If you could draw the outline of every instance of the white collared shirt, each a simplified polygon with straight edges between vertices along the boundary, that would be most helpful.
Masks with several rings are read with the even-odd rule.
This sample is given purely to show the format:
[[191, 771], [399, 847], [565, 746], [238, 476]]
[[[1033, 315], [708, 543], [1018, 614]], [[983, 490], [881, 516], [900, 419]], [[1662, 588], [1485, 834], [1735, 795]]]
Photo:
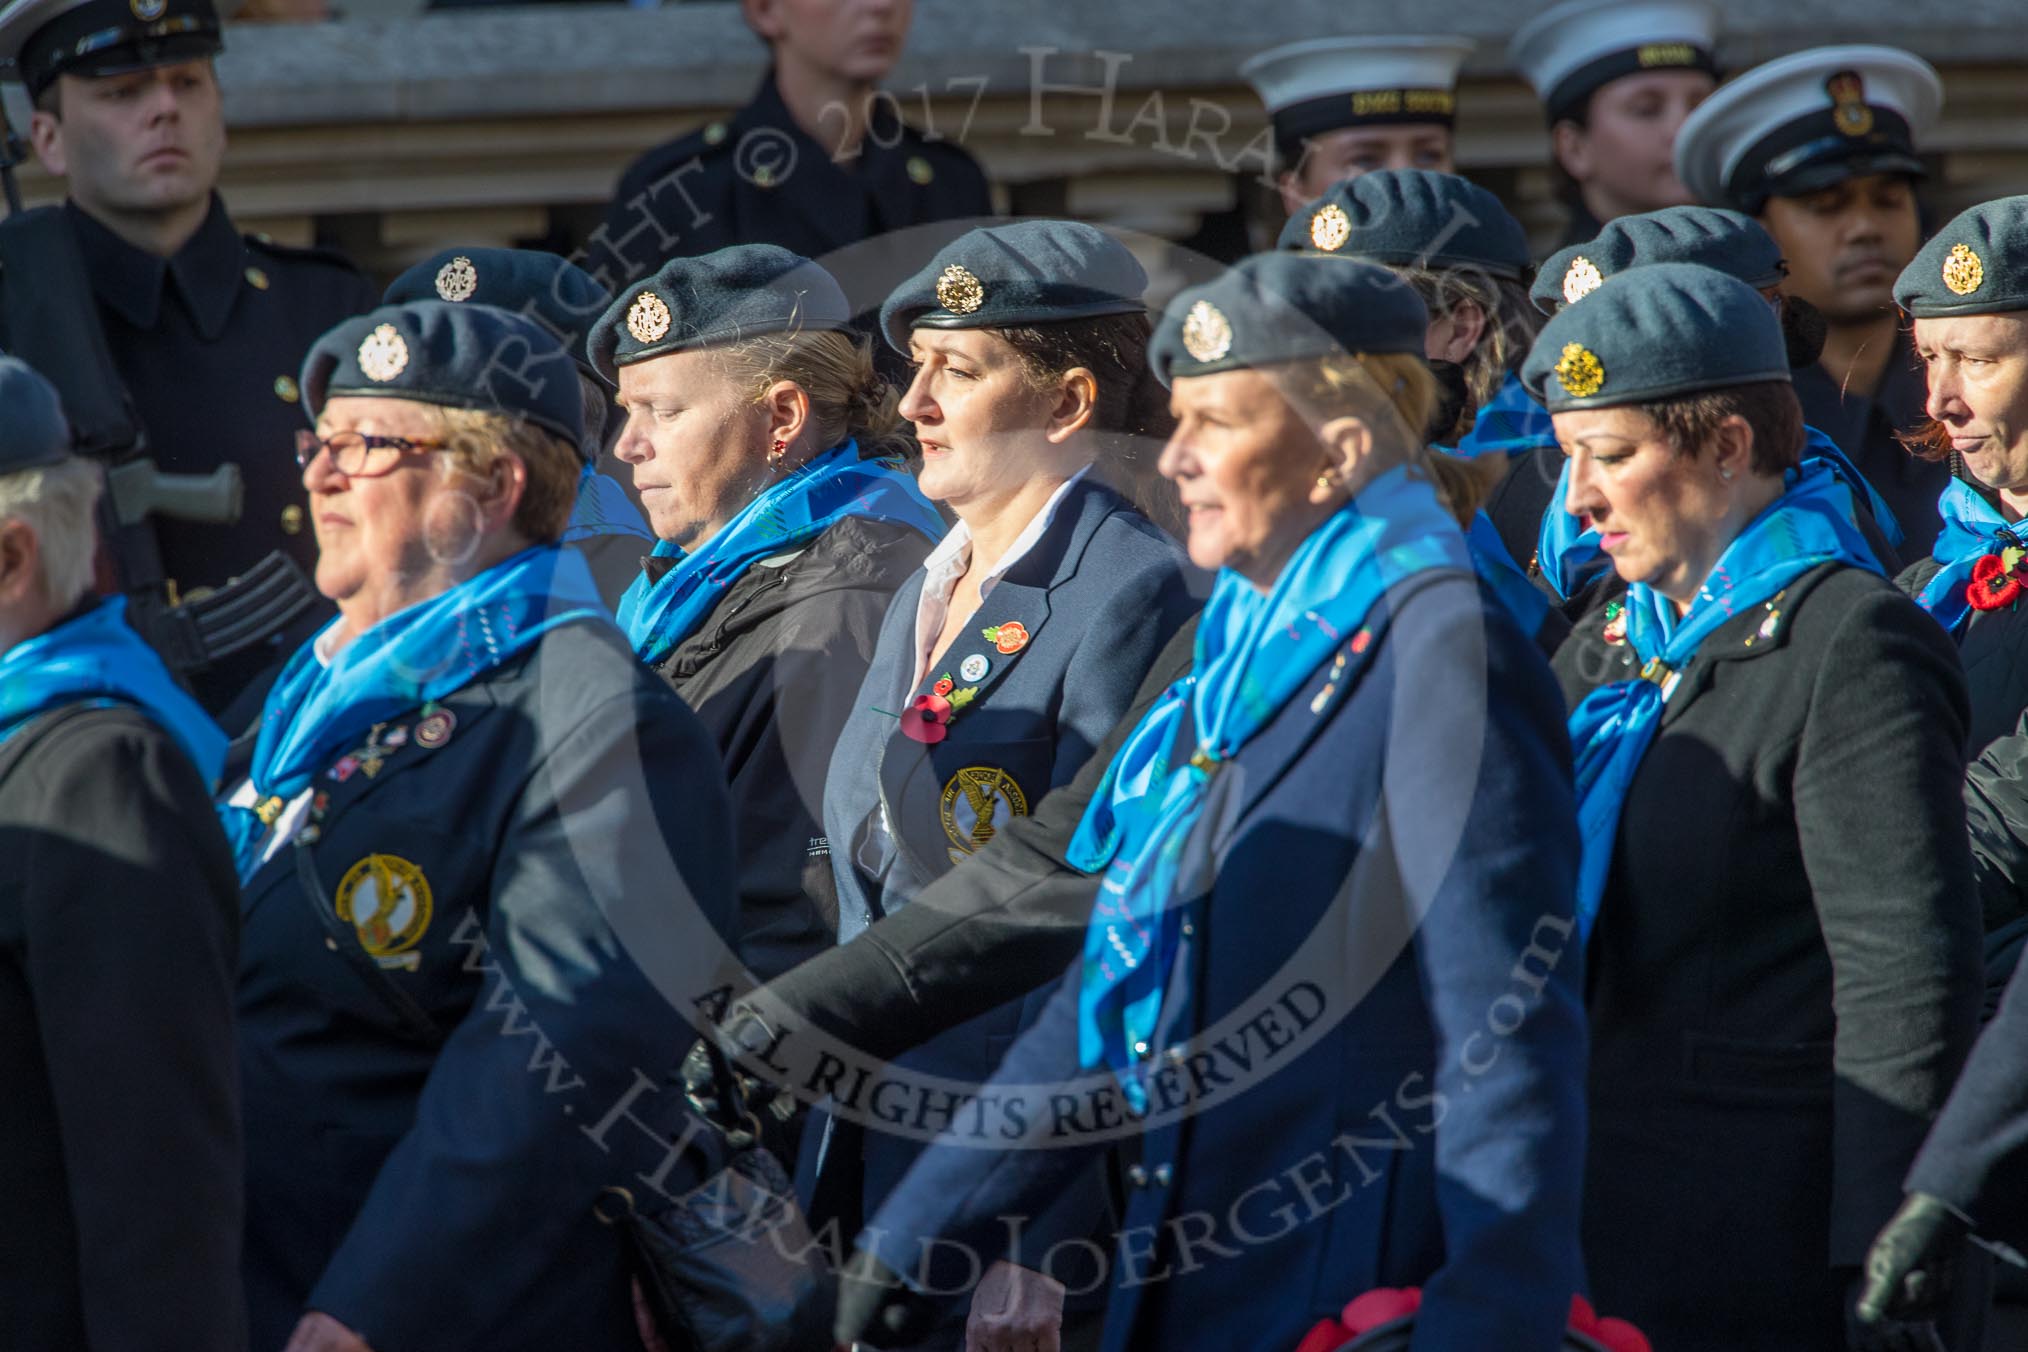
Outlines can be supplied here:
[[[908, 689], [912, 692], [924, 680], [936, 642], [947, 623], [956, 586], [968, 569], [972, 554], [972, 532], [961, 519], [929, 554], [924, 563], [926, 576], [919, 600], [915, 632], [917, 660]], [[978, 588], [983, 602], [1002, 577], [1032, 549], [1048, 529], [1062, 501], [1090, 470], [1088, 465], [1061, 484], [982, 579]]]
[[[261, 851], [260, 862], [263, 866], [284, 846], [290, 844], [306, 822], [316, 787], [314, 779], [310, 786], [291, 799], [277, 819]], [[336, 648], [338, 635], [343, 626], [333, 625], [317, 635], [313, 643], [313, 654], [320, 665], [328, 668]], [[259, 798], [250, 777], [241, 782], [227, 800], [229, 806], [253, 810]]]

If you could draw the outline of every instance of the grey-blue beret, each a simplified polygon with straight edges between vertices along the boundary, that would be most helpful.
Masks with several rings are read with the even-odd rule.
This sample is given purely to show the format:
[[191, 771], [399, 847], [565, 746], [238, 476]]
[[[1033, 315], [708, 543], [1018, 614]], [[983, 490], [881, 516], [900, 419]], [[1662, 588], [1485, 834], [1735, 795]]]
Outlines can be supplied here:
[[1672, 262], [1698, 264], [1730, 275], [1759, 290], [1776, 285], [1784, 275], [1780, 246], [1760, 223], [1739, 212], [1723, 208], [1687, 205], [1619, 217], [1606, 225], [1595, 239], [1562, 248], [1544, 261], [1529, 292], [1537, 308], [1549, 314], [1590, 294], [1603, 280], [1633, 267]]
[[910, 330], [918, 326], [948, 329], [1016, 326], [1145, 312], [1146, 271], [1125, 246], [1097, 227], [1069, 221], [1030, 220], [974, 229], [947, 245], [888, 297], [879, 311], [882, 334], [896, 351], [908, 352]]
[[381, 299], [386, 306], [427, 299], [485, 305], [518, 313], [545, 324], [580, 364], [591, 367], [587, 345], [592, 326], [612, 304], [612, 294], [583, 269], [557, 255], [541, 251], [491, 248], [446, 249], [412, 266], [392, 282]]
[[2028, 196], [2012, 196], [1979, 204], [1956, 216], [1928, 241], [1898, 277], [1893, 292], [1898, 305], [1916, 319], [2009, 312], [2028, 310]]
[[318, 339], [304, 361], [299, 384], [305, 410], [314, 422], [329, 397], [384, 397], [480, 411], [521, 415], [577, 444], [582, 439], [582, 396], [576, 366], [548, 328], [519, 314], [477, 304], [418, 301], [379, 309], [341, 322]]
[[18, 358], [0, 356], [0, 475], [57, 464], [71, 455], [73, 439], [56, 390], [46, 378]]
[[1343, 353], [1424, 353], [1429, 312], [1413, 287], [1387, 268], [1352, 259], [1291, 253], [1265, 253], [1247, 257], [1212, 282], [1185, 289], [1169, 304], [1150, 342], [1150, 366], [1165, 386], [1175, 379]]
[[820, 264], [772, 244], [742, 244], [699, 256], [672, 259], [653, 275], [627, 287], [594, 324], [588, 344], [593, 367], [609, 381], [617, 383], [617, 368], [671, 353], [727, 344], [779, 332], [850, 331], [851, 309], [837, 281]]
[[1457, 175], [1418, 169], [1372, 171], [1332, 185], [1318, 200], [1289, 219], [1276, 242], [1279, 249], [1321, 252], [1391, 265], [1430, 268], [1475, 268], [1499, 277], [1519, 278], [1529, 265], [1530, 255], [1524, 230], [1494, 194]]
[[1643, 403], [1711, 389], [1791, 378], [1787, 350], [1775, 311], [1753, 287], [1724, 273], [1692, 264], [1672, 263], [1635, 268], [1605, 281], [1580, 304], [1568, 306], [1545, 324], [1522, 368], [1522, 384], [1552, 412]]

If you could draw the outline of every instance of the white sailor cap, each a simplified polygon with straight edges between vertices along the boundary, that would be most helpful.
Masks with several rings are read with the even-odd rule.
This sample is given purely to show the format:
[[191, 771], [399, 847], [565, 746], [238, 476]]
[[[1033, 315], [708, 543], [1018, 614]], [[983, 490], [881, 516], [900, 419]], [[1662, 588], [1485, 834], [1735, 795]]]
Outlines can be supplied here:
[[1718, 19], [1713, 7], [1698, 0], [1569, 0], [1534, 17], [1517, 31], [1507, 49], [1507, 61], [1530, 83], [1544, 103], [1551, 123], [1580, 116], [1590, 96], [1613, 79], [1658, 70], [1685, 69], [1717, 74], [1714, 56]]
[[1757, 214], [1769, 196], [1800, 196], [1857, 176], [1887, 173], [1921, 176], [1926, 172], [1916, 148], [1936, 122], [1942, 103], [1942, 86], [1936, 71], [1925, 60], [1900, 49], [1867, 44], [1813, 48], [1756, 67], [1720, 88], [1691, 114], [1679, 131], [1674, 150], [1676, 172], [1698, 201]]
[[1303, 139], [1346, 127], [1391, 124], [1453, 124], [1458, 72], [1475, 47], [1467, 38], [1426, 36], [1325, 37], [1295, 42], [1260, 53], [1243, 63], [1239, 73], [1254, 86], [1269, 111], [1279, 149], [1290, 159], [1299, 154]]

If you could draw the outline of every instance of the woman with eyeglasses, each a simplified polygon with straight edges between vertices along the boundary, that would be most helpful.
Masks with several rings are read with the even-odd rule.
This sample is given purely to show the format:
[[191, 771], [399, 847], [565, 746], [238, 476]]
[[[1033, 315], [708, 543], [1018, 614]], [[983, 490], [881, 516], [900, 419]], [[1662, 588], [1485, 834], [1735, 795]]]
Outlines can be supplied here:
[[[300, 388], [318, 429], [298, 441], [319, 553], [315, 581], [339, 615], [285, 665], [256, 724], [230, 750], [220, 809], [244, 891], [238, 1008], [248, 1177], [243, 1265], [253, 1347], [346, 1352], [370, 1348], [630, 1349], [639, 1347], [621, 1238], [592, 1214], [603, 1187], [654, 1175], [666, 1145], [635, 1125], [587, 1134], [687, 1036], [682, 1009], [705, 989], [733, 904], [730, 819], [717, 750], [679, 698], [638, 663], [604, 609], [582, 556], [559, 546], [579, 481], [580, 390], [569, 357], [541, 325], [495, 308], [422, 302], [381, 309], [329, 331], [306, 358]], [[489, 359], [520, 353], [512, 373]]]

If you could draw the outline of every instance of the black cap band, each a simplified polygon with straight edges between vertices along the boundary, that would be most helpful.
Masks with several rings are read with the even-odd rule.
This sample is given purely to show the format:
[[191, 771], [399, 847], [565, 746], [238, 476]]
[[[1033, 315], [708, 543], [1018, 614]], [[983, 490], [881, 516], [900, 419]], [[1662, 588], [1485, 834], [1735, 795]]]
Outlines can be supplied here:
[[88, 0], [45, 25], [24, 42], [16, 66], [32, 100], [39, 97], [60, 75], [109, 76], [216, 56], [223, 48], [219, 19], [209, 0]]
[[1607, 84], [1630, 75], [1677, 70], [1702, 71], [1716, 78], [1719, 72], [1711, 50], [1687, 41], [1650, 43], [1609, 53], [1582, 65], [1560, 79], [1545, 100], [1548, 121], [1552, 126], [1562, 120], [1580, 120], [1590, 97]]
[[1851, 109], [1828, 108], [1784, 124], [1749, 148], [1726, 181], [1726, 195], [1743, 211], [1756, 214], [1769, 196], [1795, 196], [1817, 191], [1851, 178], [1874, 174], [1903, 174], [1919, 178], [1927, 173], [1914, 147], [1909, 127], [1902, 114], [1880, 105], [1867, 105], [1866, 129], [1854, 135]]
[[1300, 101], [1275, 111], [1271, 117], [1278, 150], [1290, 161], [1300, 158], [1303, 140], [1323, 133], [1354, 127], [1415, 124], [1453, 127], [1456, 107], [1455, 91], [1443, 88], [1397, 88], [1353, 91]]

